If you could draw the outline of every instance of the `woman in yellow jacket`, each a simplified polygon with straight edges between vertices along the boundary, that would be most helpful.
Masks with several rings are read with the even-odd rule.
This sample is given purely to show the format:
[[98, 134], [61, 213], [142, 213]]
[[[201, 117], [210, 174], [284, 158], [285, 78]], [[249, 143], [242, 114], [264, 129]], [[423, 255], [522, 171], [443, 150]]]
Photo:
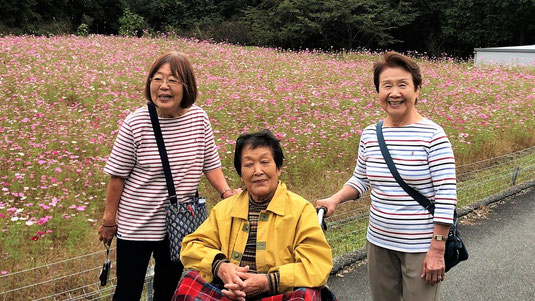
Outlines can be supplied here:
[[279, 294], [289, 297], [302, 294], [317, 300], [321, 299], [320, 288], [324, 287], [332, 267], [332, 252], [318, 223], [316, 213], [312, 205], [306, 200], [298, 195], [287, 190], [285, 184], [279, 181], [284, 156], [278, 140], [267, 130], [256, 133], [242, 135], [237, 139], [234, 161], [234, 165], [246, 188], [242, 193], [224, 200], [213, 208], [208, 219], [193, 233], [185, 237], [182, 243], [181, 260], [186, 268], [195, 270], [185, 276], [175, 293], [174, 300], [182, 300], [192, 296], [202, 300], [243, 300], [253, 298], [258, 299]]

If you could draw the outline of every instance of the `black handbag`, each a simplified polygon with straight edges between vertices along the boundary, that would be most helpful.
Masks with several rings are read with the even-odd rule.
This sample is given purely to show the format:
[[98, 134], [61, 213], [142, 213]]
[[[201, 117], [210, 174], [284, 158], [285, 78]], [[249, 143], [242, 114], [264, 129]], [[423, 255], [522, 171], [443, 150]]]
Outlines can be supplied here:
[[198, 190], [194, 198], [185, 202], [177, 202], [177, 197], [166, 150], [161, 130], [154, 103], [151, 102], [147, 103], [152, 125], [156, 139], [161, 160], [165, 176], [169, 202], [165, 207], [166, 215], [167, 234], [169, 240], [171, 261], [176, 262], [180, 262], [180, 250], [182, 241], [185, 236], [195, 231], [207, 218], [206, 199], [203, 197], [199, 197]]
[[[433, 202], [432, 202], [420, 193], [410, 186], [402, 179], [397, 170], [384, 140], [382, 129], [383, 121], [380, 121], [376, 127], [377, 136], [381, 152], [390, 171], [399, 185], [415, 200], [422, 206], [426, 208], [433, 216], [435, 207]], [[468, 259], [468, 252], [465, 245], [462, 240], [458, 228], [458, 217], [455, 209], [454, 214], [453, 223], [450, 228], [446, 242], [444, 258], [445, 260], [445, 271], [448, 272], [449, 270], [460, 262]]]

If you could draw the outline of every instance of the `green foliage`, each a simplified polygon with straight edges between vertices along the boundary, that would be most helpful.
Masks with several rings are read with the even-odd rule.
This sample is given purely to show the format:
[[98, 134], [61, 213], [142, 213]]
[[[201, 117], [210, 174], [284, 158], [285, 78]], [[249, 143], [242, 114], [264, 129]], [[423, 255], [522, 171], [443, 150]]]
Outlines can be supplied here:
[[[366, 243], [366, 233], [368, 222], [368, 218], [361, 219], [356, 219], [349, 222], [337, 225], [336, 223], [334, 228], [328, 228], [326, 235], [327, 239], [333, 250], [333, 257], [337, 257], [348, 253], [352, 251], [360, 249], [364, 247]], [[328, 224], [329, 227], [332, 224]]]
[[[394, 48], [400, 50], [415, 50], [424, 51], [434, 56], [441, 56], [444, 52], [456, 56], [464, 57], [471, 56], [474, 48], [518, 45], [522, 45], [535, 43], [535, 0], [491, 0], [487, 1], [479, 0], [456, 0], [452, 1], [440, 0], [411, 0], [414, 9], [418, 16], [414, 21], [404, 26], [398, 27], [393, 31], [393, 35], [405, 43], [395, 44]], [[398, 2], [398, 0], [391, 0], [391, 2]]]
[[60, 21], [52, 20], [51, 22], [47, 23], [32, 24], [28, 24], [28, 25], [25, 31], [30, 34], [40, 36], [52, 36], [56, 35], [69, 34], [71, 31], [71, 24], [67, 21]]
[[43, 0], [39, 1], [33, 0], [8, 0], [4, 1], [0, 1], [0, 30], [3, 32], [10, 32], [40, 35], [47, 35], [69, 33], [77, 30], [76, 25], [84, 23], [88, 25], [91, 32], [106, 34], [116, 34], [118, 30], [117, 20], [122, 11], [119, 1], [111, 0], [99, 0], [95, 1], [79, 0]]
[[218, 22], [222, 19], [218, 11], [218, 7], [213, 0], [191, 0], [187, 1], [181, 0], [163, 0], [159, 1], [137, 0], [129, 2], [131, 8], [136, 8], [135, 12], [143, 16], [148, 23], [156, 30], [160, 31], [169, 26], [182, 29], [193, 29], [210, 24], [214, 24]]
[[445, 10], [445, 21], [443, 24], [443, 31], [446, 39], [453, 41], [462, 48], [466, 48], [470, 50], [475, 47], [487, 47], [507, 44], [514, 40], [515, 35], [524, 37], [529, 32], [534, 33], [535, 25], [533, 19], [535, 16], [535, 1], [530, 0], [457, 0], [451, 3]]
[[123, 11], [123, 6], [120, 1], [112, 0], [96, 0], [91, 1], [83, 0], [71, 0], [68, 2], [73, 4], [69, 8], [72, 22], [75, 24], [87, 23], [90, 27], [90, 32], [102, 34], [117, 34], [119, 29], [119, 25], [118, 21]]
[[90, 33], [103, 34], [141, 35], [147, 28], [154, 34], [161, 32], [173, 32], [180, 35], [248, 45], [269, 46], [294, 49], [315, 48], [340, 50], [365, 48], [374, 50], [391, 49], [399, 51], [417, 51], [433, 56], [441, 56], [445, 53], [459, 57], [467, 57], [473, 55], [473, 49], [479, 47], [535, 44], [535, 0], [311, 0], [162, 0], [158, 1], [142, 0], [5, 0], [0, 2], [0, 34], [17, 34], [54, 35], [74, 32], [82, 35]]
[[80, 36], [87, 36], [89, 33], [89, 25], [82, 23], [77, 29], [77, 30], [76, 34]]
[[265, 1], [255, 7], [250, 7], [245, 10], [246, 20], [252, 24], [253, 32], [257, 41], [267, 44], [293, 48], [298, 48], [303, 45], [308, 45], [314, 47], [328, 48], [332, 47], [348, 49], [359, 47], [384, 47], [397, 41], [390, 33], [395, 26], [402, 26], [414, 20], [416, 15], [406, 4], [401, 3], [397, 6], [393, 6], [385, 0], [376, 1], [366, 0], [353, 1], [349, 0], [335, 1], [313, 0], [302, 0], [280, 1]]
[[146, 27], [145, 21], [143, 17], [135, 13], [131, 12], [129, 8], [125, 8], [123, 15], [119, 20], [120, 25], [119, 34], [125, 36], [132, 36], [130, 35], [138, 36], [142, 36], [143, 32]]

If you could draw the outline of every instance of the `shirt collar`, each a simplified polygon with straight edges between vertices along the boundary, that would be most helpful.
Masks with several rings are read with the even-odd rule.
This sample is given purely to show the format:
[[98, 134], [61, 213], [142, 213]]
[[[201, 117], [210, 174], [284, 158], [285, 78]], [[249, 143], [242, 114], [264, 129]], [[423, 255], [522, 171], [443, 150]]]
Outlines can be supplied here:
[[[285, 204], [287, 200], [287, 190], [286, 186], [283, 182], [279, 181], [276, 191], [266, 210], [274, 213], [275, 214], [284, 216], [284, 212]], [[236, 198], [231, 215], [233, 217], [245, 219], [249, 218], [248, 217], [249, 205], [249, 195], [246, 189]]]

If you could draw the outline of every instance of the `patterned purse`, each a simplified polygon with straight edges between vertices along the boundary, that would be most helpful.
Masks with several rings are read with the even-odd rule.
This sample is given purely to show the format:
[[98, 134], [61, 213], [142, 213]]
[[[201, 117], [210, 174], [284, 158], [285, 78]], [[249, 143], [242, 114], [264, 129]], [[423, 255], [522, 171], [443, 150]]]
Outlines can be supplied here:
[[166, 219], [167, 229], [170, 245], [170, 251], [171, 261], [178, 262], [180, 259], [180, 251], [183, 238], [187, 235], [195, 231], [207, 218], [206, 199], [199, 196], [197, 191], [195, 198], [186, 202], [178, 202], [166, 204]]
[[165, 206], [166, 216], [167, 232], [170, 245], [170, 253], [171, 261], [176, 262], [180, 261], [180, 249], [183, 238], [197, 229], [207, 217], [206, 198], [200, 198], [198, 191], [193, 199], [185, 202], [177, 202], [177, 197], [166, 150], [161, 130], [154, 103], [151, 102], [147, 103], [152, 125], [156, 139], [168, 190], [168, 197], [169, 203]]

